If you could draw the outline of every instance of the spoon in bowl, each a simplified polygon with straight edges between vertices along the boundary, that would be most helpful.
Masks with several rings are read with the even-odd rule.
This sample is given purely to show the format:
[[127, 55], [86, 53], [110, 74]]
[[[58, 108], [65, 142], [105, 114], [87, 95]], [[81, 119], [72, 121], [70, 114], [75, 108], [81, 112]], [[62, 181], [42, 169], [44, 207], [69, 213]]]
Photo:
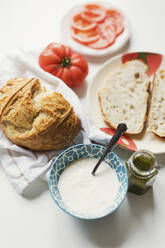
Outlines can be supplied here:
[[97, 169], [107, 154], [111, 151], [113, 147], [117, 142], [119, 139], [124, 133], [124, 131], [125, 133], [127, 129], [127, 125], [124, 123], [120, 123], [117, 127], [117, 128], [114, 135], [112, 137], [107, 147], [107, 148], [101, 157], [98, 161], [93, 170], [91, 174], [94, 176], [95, 176], [95, 173]]

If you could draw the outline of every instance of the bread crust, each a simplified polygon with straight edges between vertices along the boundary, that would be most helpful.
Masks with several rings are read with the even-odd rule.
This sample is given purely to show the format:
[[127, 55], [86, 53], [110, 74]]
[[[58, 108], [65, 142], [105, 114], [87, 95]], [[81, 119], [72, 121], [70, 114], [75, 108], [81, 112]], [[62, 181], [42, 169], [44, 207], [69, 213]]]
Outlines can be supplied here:
[[156, 75], [155, 73], [152, 84], [152, 89], [150, 97], [151, 97], [149, 109], [148, 116], [148, 126], [147, 131], [151, 131], [156, 134], [156, 133], [152, 131], [151, 125], [151, 121], [152, 115], [151, 107], [153, 103], [153, 94], [155, 87], [155, 83]]
[[29, 79], [24, 78], [20, 80], [16, 78], [13, 79], [8, 81], [5, 86], [3, 86], [0, 90], [1, 95], [0, 96], [0, 118], [1, 118], [3, 111], [12, 98], [27, 84], [30, 83], [28, 82], [34, 79], [27, 80]]
[[1, 90], [0, 100], [3, 106], [0, 112], [0, 124], [5, 134], [13, 143], [30, 149], [39, 151], [56, 150], [62, 149], [71, 143], [72, 140], [76, 137], [80, 130], [81, 124], [72, 107], [64, 98], [61, 93], [47, 91], [42, 88], [38, 79], [24, 79], [20, 82], [19, 87], [15, 84], [19, 81], [16, 79], [11, 79]]
[[[155, 103], [154, 99], [154, 95], [156, 90], [157, 85], [156, 85], [158, 81], [159, 84], [158, 78], [156, 78], [160, 75], [159, 74], [163, 73], [165, 77], [165, 70], [161, 70], [157, 72], [154, 76], [153, 80], [151, 96], [150, 107], [148, 117], [148, 126], [147, 131], [151, 131], [152, 132], [158, 136], [161, 137], [165, 137], [165, 129], [164, 132], [160, 132], [158, 126], [157, 128], [152, 126], [152, 122], [154, 117], [152, 116], [154, 115], [153, 110], [153, 106]], [[164, 76], [164, 80], [165, 82], [165, 78]], [[160, 124], [159, 122], [158, 124]]]

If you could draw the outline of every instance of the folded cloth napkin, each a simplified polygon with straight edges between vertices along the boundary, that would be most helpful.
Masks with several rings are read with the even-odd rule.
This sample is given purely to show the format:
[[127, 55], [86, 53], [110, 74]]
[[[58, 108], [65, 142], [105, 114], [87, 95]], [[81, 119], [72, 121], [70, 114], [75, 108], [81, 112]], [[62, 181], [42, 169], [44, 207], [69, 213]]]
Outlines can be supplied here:
[[[80, 119], [82, 124], [83, 129], [70, 145], [82, 143], [90, 143], [90, 139], [95, 140], [101, 142], [106, 138], [108, 138], [108, 135], [104, 134], [100, 131], [98, 131], [92, 121], [82, 110], [80, 101], [76, 94], [69, 88], [59, 79], [44, 71], [39, 67], [38, 62], [38, 57], [41, 51], [30, 51], [18, 50], [13, 53], [13, 52], [8, 55], [3, 56], [0, 61], [1, 66], [0, 71], [0, 88], [10, 79], [16, 77], [26, 77], [30, 78], [35, 77], [40, 79], [42, 85], [43, 85], [48, 89], [52, 89], [63, 94], [64, 98], [74, 107], [74, 110]], [[46, 181], [48, 179], [49, 171], [50, 166], [53, 159], [62, 151], [38, 152], [25, 149], [14, 144], [7, 139], [0, 129], [0, 158], [1, 156], [0, 164], [5, 171], [8, 178], [13, 186], [19, 194], [23, 194], [24, 189], [38, 177], [42, 175], [42, 176]]]

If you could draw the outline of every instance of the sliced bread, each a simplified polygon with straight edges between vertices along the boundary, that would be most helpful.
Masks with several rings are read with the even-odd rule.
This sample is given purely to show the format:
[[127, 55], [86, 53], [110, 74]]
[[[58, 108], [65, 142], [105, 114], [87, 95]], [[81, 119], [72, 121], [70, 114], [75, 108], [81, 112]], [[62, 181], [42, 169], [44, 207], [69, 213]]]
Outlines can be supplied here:
[[134, 60], [128, 62], [121, 66], [120, 70], [112, 75], [110, 77], [107, 83], [107, 87], [102, 89], [98, 94], [101, 110], [104, 117], [105, 123], [112, 127], [116, 129], [118, 124], [122, 122], [126, 123], [128, 128], [126, 133], [133, 134], [137, 134], [142, 132], [144, 125], [146, 117], [148, 97], [149, 96], [148, 92], [149, 84], [149, 78], [146, 73], [148, 67], [144, 63], [138, 60]]
[[148, 130], [152, 131], [152, 132], [161, 137], [165, 137], [165, 70], [160, 70], [160, 71], [156, 73], [153, 81], [153, 85], [151, 101], [149, 114], [148, 119]]

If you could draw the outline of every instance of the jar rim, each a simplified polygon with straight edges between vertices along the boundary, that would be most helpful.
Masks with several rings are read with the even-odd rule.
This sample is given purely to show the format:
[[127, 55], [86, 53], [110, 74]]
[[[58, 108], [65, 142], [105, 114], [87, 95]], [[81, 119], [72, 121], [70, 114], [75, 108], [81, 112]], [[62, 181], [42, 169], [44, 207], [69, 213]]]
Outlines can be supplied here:
[[[147, 150], [143, 149], [144, 150], [139, 150], [132, 155], [130, 159], [130, 165], [131, 169], [137, 176], [144, 177], [149, 177], [156, 171], [156, 167], [155, 167], [157, 164], [156, 159], [154, 154]], [[146, 153], [150, 155], [154, 160], [154, 164], [153, 168], [149, 169], [150, 170], [143, 171], [137, 168], [134, 163], [133, 161], [134, 157], [138, 154], [140, 154], [141, 153]]]

